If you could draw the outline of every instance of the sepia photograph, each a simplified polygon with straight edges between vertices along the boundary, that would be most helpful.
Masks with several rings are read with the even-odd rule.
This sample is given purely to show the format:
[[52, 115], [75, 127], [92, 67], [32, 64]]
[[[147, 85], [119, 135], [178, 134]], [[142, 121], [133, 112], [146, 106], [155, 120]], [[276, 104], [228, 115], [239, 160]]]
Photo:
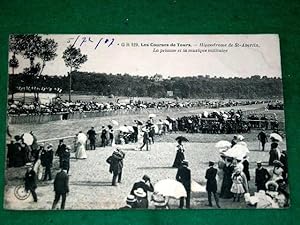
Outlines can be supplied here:
[[275, 34], [235, 35], [174, 35], [58, 34], [12, 34], [9, 35], [7, 117], [4, 196], [3, 207], [8, 210], [123, 210], [238, 209], [282, 209], [290, 207], [285, 122], [279, 36]]

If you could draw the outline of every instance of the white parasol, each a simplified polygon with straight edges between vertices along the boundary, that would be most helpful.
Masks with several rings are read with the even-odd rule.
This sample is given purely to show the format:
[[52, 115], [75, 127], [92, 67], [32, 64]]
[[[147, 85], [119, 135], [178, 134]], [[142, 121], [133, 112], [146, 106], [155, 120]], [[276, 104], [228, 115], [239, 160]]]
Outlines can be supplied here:
[[24, 133], [23, 136], [23, 141], [25, 144], [30, 146], [30, 144], [31, 146], [34, 140], [33, 136], [29, 133]]
[[230, 142], [225, 140], [220, 140], [222, 141], [218, 141], [215, 145], [216, 148], [222, 148], [220, 149], [230, 148], [231, 147], [231, 143]]
[[129, 131], [127, 126], [123, 126], [119, 127], [118, 131], [119, 130], [125, 133], [128, 133]]
[[82, 143], [80, 144], [85, 144], [87, 140], [87, 136], [83, 133], [79, 133], [77, 137], [77, 142]]
[[13, 104], [9, 106], [11, 107], [9, 108], [18, 108], [17, 105]]
[[155, 118], [156, 116], [156, 114], [149, 114], [149, 116], [147, 117], [151, 118]]
[[168, 120], [164, 120], [163, 123], [167, 125], [171, 124], [170, 123]]
[[237, 145], [241, 145], [247, 147], [248, 147], [247, 143], [243, 141], [240, 141], [235, 144]]
[[275, 133], [271, 133], [270, 136], [270, 138], [272, 138], [276, 140], [277, 141], [282, 142], [283, 140], [281, 136], [279, 134]]
[[183, 185], [179, 182], [175, 180], [169, 179], [164, 179], [166, 180], [161, 180], [154, 185], [154, 191], [164, 196], [177, 198], [177, 199], [181, 197], [186, 197], [187, 195], [186, 191]]
[[133, 133], [134, 131], [133, 127], [131, 126], [127, 126], [128, 131]]
[[228, 157], [233, 158], [240, 160], [242, 160], [249, 152], [248, 148], [246, 146], [240, 145], [234, 145], [233, 147], [229, 149], [225, 152], [224, 151], [224, 155]]
[[115, 120], [111, 120], [112, 124], [118, 126], [120, 124]]

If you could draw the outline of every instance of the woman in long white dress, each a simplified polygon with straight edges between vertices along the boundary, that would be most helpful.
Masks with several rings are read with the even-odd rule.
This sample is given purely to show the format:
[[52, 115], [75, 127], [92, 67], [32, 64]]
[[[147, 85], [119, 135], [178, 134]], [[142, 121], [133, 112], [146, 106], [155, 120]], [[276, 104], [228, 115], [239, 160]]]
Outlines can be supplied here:
[[87, 137], [85, 134], [80, 131], [77, 137], [77, 150], [75, 154], [76, 159], [86, 159], [87, 157], [85, 145], [86, 145]]

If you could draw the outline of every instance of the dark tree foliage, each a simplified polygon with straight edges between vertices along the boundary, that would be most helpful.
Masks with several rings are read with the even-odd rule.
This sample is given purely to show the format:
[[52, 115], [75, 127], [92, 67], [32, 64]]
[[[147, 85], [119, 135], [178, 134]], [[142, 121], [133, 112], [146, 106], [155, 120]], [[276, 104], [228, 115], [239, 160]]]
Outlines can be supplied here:
[[[131, 76], [127, 74], [122, 75], [120, 74], [115, 75], [103, 73], [97, 73], [72, 71], [72, 89], [78, 93], [89, 93], [110, 96], [108, 95], [135, 97], [135, 96], [144, 97], [167, 97], [167, 91], [173, 91], [175, 97], [186, 98], [236, 98], [243, 99], [266, 98], [282, 98], [282, 80], [278, 78], [273, 78], [261, 77], [257, 75], [247, 78], [211, 78], [206, 76], [188, 77], [176, 77], [169, 79], [156, 80], [151, 77]], [[68, 77], [56, 76], [43, 76], [43, 82], [37, 80], [35, 85], [40, 85], [52, 87], [60, 87], [66, 94], [68, 91]], [[10, 87], [13, 91], [13, 86], [23, 85], [28, 85], [33, 81], [26, 80], [22, 82], [21, 75], [10, 76]]]

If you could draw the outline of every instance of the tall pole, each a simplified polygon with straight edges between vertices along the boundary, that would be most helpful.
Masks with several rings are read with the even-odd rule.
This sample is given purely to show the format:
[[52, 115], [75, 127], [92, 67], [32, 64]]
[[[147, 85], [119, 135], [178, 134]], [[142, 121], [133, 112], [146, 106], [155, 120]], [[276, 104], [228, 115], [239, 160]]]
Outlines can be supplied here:
[[71, 92], [72, 80], [71, 73], [72, 69], [71, 67], [69, 74], [69, 103], [71, 100]]

